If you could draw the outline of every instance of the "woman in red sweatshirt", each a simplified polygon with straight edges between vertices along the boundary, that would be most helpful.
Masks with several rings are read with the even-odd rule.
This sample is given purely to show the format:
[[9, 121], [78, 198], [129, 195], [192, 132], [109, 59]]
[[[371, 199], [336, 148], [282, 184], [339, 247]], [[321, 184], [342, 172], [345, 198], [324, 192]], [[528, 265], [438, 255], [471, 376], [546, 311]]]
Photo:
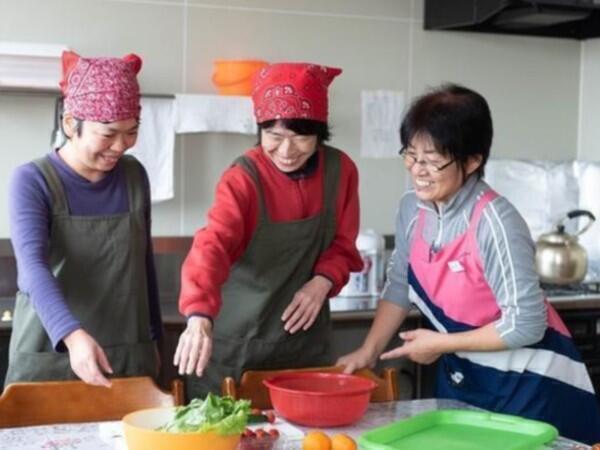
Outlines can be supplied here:
[[362, 261], [355, 245], [359, 223], [358, 176], [355, 164], [345, 153], [323, 144], [329, 138], [327, 89], [333, 78], [341, 73], [340, 69], [302, 63], [281, 63], [267, 66], [257, 76], [253, 97], [254, 111], [259, 129], [259, 144], [237, 159], [223, 174], [217, 186], [215, 200], [209, 212], [206, 226], [196, 233], [192, 247], [182, 267], [182, 287], [179, 302], [180, 312], [187, 317], [187, 326], [180, 338], [174, 359], [180, 374], [187, 374], [186, 387], [188, 398], [203, 396], [210, 391], [219, 393], [223, 377], [230, 376], [238, 380], [244, 370], [290, 368], [331, 364], [333, 360], [330, 351], [328, 298], [335, 296], [347, 281], [350, 272], [362, 270]]

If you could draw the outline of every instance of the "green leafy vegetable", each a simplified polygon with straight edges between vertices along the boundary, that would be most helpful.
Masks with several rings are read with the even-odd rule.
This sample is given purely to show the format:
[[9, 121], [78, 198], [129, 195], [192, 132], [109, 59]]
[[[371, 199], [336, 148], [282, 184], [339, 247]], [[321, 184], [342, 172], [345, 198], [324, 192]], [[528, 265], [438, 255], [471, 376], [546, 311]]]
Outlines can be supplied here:
[[236, 400], [228, 396], [222, 397], [209, 393], [205, 400], [193, 399], [188, 405], [177, 407], [173, 419], [158, 429], [162, 431], [177, 433], [213, 431], [220, 435], [225, 435], [241, 434], [245, 429], [250, 411], [250, 400]]

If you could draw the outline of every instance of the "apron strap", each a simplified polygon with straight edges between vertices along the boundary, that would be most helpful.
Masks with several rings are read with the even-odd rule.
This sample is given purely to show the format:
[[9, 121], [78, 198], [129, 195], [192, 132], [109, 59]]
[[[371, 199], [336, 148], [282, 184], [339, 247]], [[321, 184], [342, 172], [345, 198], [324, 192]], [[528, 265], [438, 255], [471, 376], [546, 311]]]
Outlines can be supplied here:
[[481, 194], [474, 207], [469, 224], [469, 232], [474, 235], [484, 209], [488, 203], [494, 200], [498, 195], [494, 190], [490, 189]]
[[68, 216], [69, 214], [68, 204], [63, 185], [59, 178], [59, 177], [48, 156], [44, 156], [33, 161], [33, 162], [41, 172], [49, 188], [52, 200], [52, 214], [56, 216]]
[[259, 177], [258, 172], [254, 163], [251, 159], [243, 155], [234, 160], [233, 165], [238, 165], [250, 175], [254, 182], [258, 192], [259, 208], [259, 222], [268, 222], [269, 220], [268, 213], [267, 215], [265, 204], [263, 187]]
[[127, 182], [129, 209], [130, 212], [139, 211], [144, 211], [146, 202], [144, 190], [142, 187], [146, 184], [144, 181], [142, 174], [142, 167], [140, 162], [132, 155], [123, 155], [121, 159]]
[[[328, 223], [335, 220], [335, 210], [340, 174], [340, 151], [334, 148], [327, 146], [323, 146], [322, 150], [324, 153], [324, 165], [323, 206], [323, 215]], [[254, 163], [251, 159], [245, 156], [240, 156], [234, 161], [233, 165], [238, 165], [244, 169], [251, 177], [255, 183], [258, 191], [260, 212], [259, 215], [261, 221], [269, 221], [265, 205], [265, 198], [263, 189], [258, 172]]]
[[323, 146], [324, 158], [324, 180], [323, 201], [323, 205], [326, 216], [335, 218], [335, 210], [340, 174], [340, 151], [334, 148], [327, 146]]

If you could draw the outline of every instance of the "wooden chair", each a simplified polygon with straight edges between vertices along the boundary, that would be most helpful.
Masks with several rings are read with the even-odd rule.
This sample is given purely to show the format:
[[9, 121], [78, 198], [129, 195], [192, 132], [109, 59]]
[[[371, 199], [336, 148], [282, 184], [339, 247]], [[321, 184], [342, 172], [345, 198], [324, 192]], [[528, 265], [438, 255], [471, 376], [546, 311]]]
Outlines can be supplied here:
[[[321, 367], [297, 369], [274, 370], [258, 371], [246, 371], [242, 375], [239, 385], [236, 385], [235, 381], [232, 377], [227, 377], [223, 380], [222, 387], [222, 394], [231, 396], [236, 399], [243, 398], [251, 400], [252, 407], [262, 409], [271, 409], [272, 407], [268, 390], [263, 383], [264, 379], [283, 373], [294, 371], [311, 372], [319, 372], [340, 373], [344, 370], [342, 366], [331, 366], [329, 367]], [[398, 400], [399, 394], [397, 379], [397, 371], [393, 368], [387, 368], [382, 370], [382, 377], [377, 376], [371, 369], [360, 369], [353, 374], [373, 380], [377, 383], [377, 387], [373, 392], [371, 398], [371, 402], [381, 402]]]
[[110, 420], [119, 420], [125, 415], [135, 410], [156, 407], [182, 405], [184, 401], [183, 382], [179, 380], [173, 380], [172, 392], [165, 392], [158, 388], [150, 377], [132, 377], [128, 378], [114, 378], [110, 388], [89, 385], [81, 381], [22, 382], [7, 385], [0, 399], [0, 427], [12, 427], [62, 423], [88, 422]]

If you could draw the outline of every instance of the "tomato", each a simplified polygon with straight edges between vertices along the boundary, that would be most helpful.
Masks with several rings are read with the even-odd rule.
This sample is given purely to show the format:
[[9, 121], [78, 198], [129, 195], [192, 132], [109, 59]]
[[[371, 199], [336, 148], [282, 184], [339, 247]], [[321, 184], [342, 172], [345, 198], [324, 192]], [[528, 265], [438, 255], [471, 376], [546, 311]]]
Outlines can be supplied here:
[[248, 428], [246, 428], [242, 434], [242, 437], [247, 438], [251, 438], [256, 436], [255, 432], [252, 430]]

